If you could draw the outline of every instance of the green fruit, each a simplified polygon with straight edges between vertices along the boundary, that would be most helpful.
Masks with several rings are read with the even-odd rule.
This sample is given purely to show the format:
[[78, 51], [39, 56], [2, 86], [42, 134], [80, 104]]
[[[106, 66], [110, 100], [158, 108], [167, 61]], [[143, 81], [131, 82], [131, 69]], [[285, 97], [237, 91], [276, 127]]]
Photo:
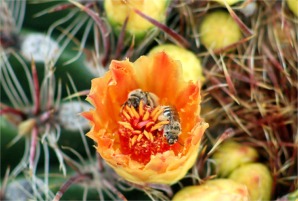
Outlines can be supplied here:
[[220, 11], [214, 11], [214, 12], [207, 14], [204, 18], [200, 26], [199, 30], [201, 37], [201, 41], [204, 46], [209, 49], [216, 50], [220, 49], [235, 43], [239, 41], [240, 40], [242, 36], [241, 31], [238, 25], [229, 14], [228, 12]]
[[198, 186], [194, 186], [186, 187], [181, 190], [174, 196], [172, 200], [175, 201], [195, 201], [199, 200], [208, 201], [232, 201], [230, 200], [237, 201], [248, 201], [249, 197], [248, 192], [246, 186], [229, 179], [216, 179], [214, 180], [210, 180], [203, 184]]
[[137, 9], [141, 11], [141, 12], [162, 23], [165, 21], [166, 13], [166, 9], [170, 1], [168, 0], [136, 0], [125, 1], [117, 0], [104, 0], [104, 6], [107, 17], [113, 28], [116, 33], [119, 34], [121, 30], [127, 16], [129, 17], [126, 28], [126, 32], [131, 35], [135, 36], [136, 40], [138, 41], [144, 37], [149, 30], [155, 27], [155, 26], [134, 12], [133, 9]]
[[298, 0], [287, 0], [287, 4], [290, 10], [297, 16], [298, 16]]
[[256, 161], [258, 159], [258, 155], [257, 151], [253, 148], [245, 145], [243, 145], [234, 141], [227, 141], [220, 145], [220, 146], [213, 155], [212, 158], [216, 162], [216, 166], [218, 171], [218, 175], [222, 176], [220, 177], [225, 177], [229, 175], [233, 170], [242, 165], [248, 163]]
[[245, 1], [243, 0], [212, 0], [215, 1], [223, 5], [225, 5], [225, 3], [224, 3], [225, 1], [228, 5], [232, 5], [242, 1]]
[[273, 182], [271, 174], [268, 168], [264, 165], [260, 163], [253, 163], [249, 164], [246, 164], [234, 170], [228, 178], [247, 186], [251, 199], [252, 200], [271, 200], [271, 194]]
[[298, 188], [296, 191], [292, 192], [291, 193], [287, 195], [287, 197], [289, 201], [297, 201], [298, 199]]

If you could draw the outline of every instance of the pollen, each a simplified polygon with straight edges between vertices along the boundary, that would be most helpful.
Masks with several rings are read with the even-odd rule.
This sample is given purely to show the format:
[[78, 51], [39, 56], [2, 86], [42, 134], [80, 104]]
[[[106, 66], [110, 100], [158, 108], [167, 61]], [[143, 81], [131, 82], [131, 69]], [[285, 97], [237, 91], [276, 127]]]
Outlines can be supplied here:
[[124, 104], [120, 111], [120, 121], [118, 121], [119, 128], [118, 129], [119, 141], [120, 147], [120, 151], [124, 154], [130, 155], [132, 159], [144, 164], [147, 164], [150, 160], [151, 156], [160, 153], [173, 149], [175, 146], [169, 145], [166, 139], [163, 134], [163, 127], [170, 122], [166, 120], [161, 120], [158, 118], [163, 112], [163, 107], [159, 106], [153, 107], [147, 105], [141, 100], [137, 106], [135, 105]]

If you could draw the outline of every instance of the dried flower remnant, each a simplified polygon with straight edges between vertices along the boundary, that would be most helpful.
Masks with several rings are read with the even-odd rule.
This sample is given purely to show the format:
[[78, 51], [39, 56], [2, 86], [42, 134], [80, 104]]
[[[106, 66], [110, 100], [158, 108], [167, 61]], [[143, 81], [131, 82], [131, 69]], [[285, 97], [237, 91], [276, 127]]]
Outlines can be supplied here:
[[[92, 128], [86, 135], [93, 139], [97, 144], [97, 150], [106, 161], [116, 172], [127, 180], [136, 183], [158, 183], [171, 184], [176, 182], [184, 176], [188, 170], [194, 163], [198, 154], [198, 150], [202, 136], [208, 124], [202, 121], [199, 115], [200, 111], [200, 88], [198, 83], [188, 82], [184, 81], [179, 63], [171, 59], [166, 53], [162, 52], [147, 57], [143, 56], [133, 63], [127, 60], [123, 61], [112, 61], [109, 72], [103, 77], [92, 80], [92, 85], [90, 93], [87, 99], [96, 108], [88, 112], [83, 113], [83, 116], [90, 120]], [[169, 125], [170, 121], [160, 118], [164, 111], [162, 106], [169, 106], [174, 107], [177, 112], [181, 126], [181, 133], [177, 142], [173, 144], [169, 144], [163, 133], [163, 129], [165, 125]], [[153, 104], [146, 104], [149, 102], [144, 98], [139, 99], [136, 105], [130, 104], [128, 98], [130, 93], [137, 89], [141, 89], [141, 91], [150, 96], [157, 96], [157, 101]]]
[[43, 34], [37, 33], [32, 33], [24, 37], [24, 40], [21, 46], [21, 51], [23, 55], [27, 60], [31, 60], [32, 57], [36, 62], [48, 62], [53, 60], [57, 60], [58, 54], [60, 48], [58, 43], [54, 40], [48, 36]]

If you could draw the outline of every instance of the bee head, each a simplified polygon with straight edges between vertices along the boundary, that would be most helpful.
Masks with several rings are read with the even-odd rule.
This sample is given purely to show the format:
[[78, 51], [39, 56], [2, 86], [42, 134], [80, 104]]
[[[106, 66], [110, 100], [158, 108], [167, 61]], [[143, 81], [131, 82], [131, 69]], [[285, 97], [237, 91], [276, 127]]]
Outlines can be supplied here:
[[178, 136], [174, 135], [171, 135], [168, 131], [166, 136], [168, 144], [172, 145], [173, 144], [177, 142], [178, 140]]

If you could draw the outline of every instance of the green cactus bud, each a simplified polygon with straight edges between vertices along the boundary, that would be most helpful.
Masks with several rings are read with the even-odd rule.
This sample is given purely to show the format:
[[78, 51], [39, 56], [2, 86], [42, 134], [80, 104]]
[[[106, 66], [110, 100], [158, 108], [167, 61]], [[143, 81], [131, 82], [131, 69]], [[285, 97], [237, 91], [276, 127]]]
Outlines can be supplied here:
[[169, 0], [162, 0], [164, 1], [156, 0], [131, 0], [127, 1], [115, 0], [104, 0], [104, 7], [109, 21], [116, 32], [119, 33], [125, 21], [126, 17], [129, 17], [126, 28], [126, 31], [130, 34], [135, 36], [137, 40], [142, 38], [148, 30], [155, 26], [134, 12], [134, 8], [139, 10], [145, 14], [158, 21], [162, 23], [165, 19], [165, 12], [169, 2]]
[[273, 183], [271, 174], [268, 168], [264, 165], [260, 163], [253, 163], [249, 164], [246, 164], [234, 170], [229, 177], [231, 179], [235, 181], [246, 185], [248, 189], [250, 196], [251, 200], [271, 200], [271, 196], [272, 184]]
[[293, 13], [294, 14], [297, 16], [298, 16], [298, 0], [288, 0], [286, 1], [289, 8]]
[[172, 200], [175, 201], [195, 201], [199, 200], [210, 201], [219, 201], [217, 200], [226, 201], [247, 201], [249, 200], [249, 196], [248, 191], [246, 186], [229, 179], [217, 179], [213, 180], [210, 180], [203, 184], [198, 186], [194, 186], [186, 187], [181, 190], [174, 196]]
[[179, 60], [181, 62], [183, 70], [183, 76], [185, 81], [187, 81], [191, 80], [195, 82], [199, 80], [200, 80], [202, 83], [205, 79], [202, 73], [202, 68], [201, 63], [198, 57], [192, 52], [176, 45], [170, 44], [163, 44], [165, 45], [160, 45], [153, 48], [149, 53], [149, 55], [150, 55], [157, 52], [164, 51], [175, 60]]
[[225, 177], [229, 175], [233, 170], [242, 165], [246, 163], [255, 162], [258, 158], [258, 154], [256, 150], [254, 148], [240, 144], [234, 141], [228, 141], [223, 143], [213, 155], [212, 157], [215, 161], [218, 169], [218, 174], [223, 177]]
[[232, 44], [235, 43], [241, 39], [241, 31], [238, 25], [229, 14], [229, 13], [222, 11], [216, 11], [206, 15], [201, 24], [200, 27], [199, 31], [201, 36], [201, 41], [204, 46], [209, 49], [217, 50], [223, 48]]
[[242, 1], [244, 0], [212, 0], [215, 1], [223, 5], [225, 5], [225, 1], [228, 5], [232, 5]]

